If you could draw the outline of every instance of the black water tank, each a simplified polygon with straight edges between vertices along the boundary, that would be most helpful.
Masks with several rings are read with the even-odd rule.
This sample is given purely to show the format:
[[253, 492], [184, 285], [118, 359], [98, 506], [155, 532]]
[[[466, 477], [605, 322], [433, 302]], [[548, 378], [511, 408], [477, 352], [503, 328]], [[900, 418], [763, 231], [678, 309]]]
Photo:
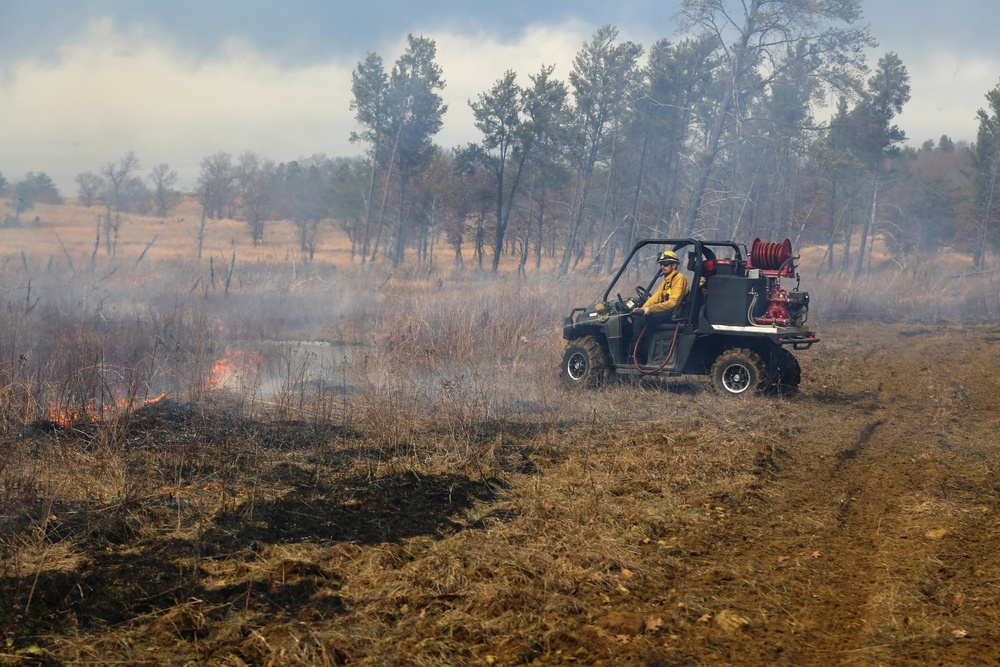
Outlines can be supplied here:
[[[750, 278], [722, 275], [715, 275], [708, 280], [707, 289], [708, 289], [706, 317], [710, 323], [717, 325], [749, 326], [748, 313], [753, 305], [751, 316], [756, 317], [766, 312], [766, 277]], [[754, 292], [758, 296], [754, 305]]]

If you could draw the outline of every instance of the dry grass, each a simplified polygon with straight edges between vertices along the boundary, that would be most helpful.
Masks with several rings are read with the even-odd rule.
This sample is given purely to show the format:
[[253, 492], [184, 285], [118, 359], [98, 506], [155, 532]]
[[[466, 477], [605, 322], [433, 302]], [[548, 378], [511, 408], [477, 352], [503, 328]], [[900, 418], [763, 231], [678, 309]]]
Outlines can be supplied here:
[[[478, 442], [413, 427], [403, 448], [383, 439], [305, 427], [239, 423], [223, 426], [194, 423], [160, 432], [142, 447], [90, 452], [85, 441], [59, 433], [38, 476], [61, 483], [39, 494], [52, 510], [47, 527], [29, 502], [20, 536], [36, 535], [38, 541], [10, 552], [5, 562], [23, 574], [5, 579], [10, 586], [40, 576], [34, 591], [7, 588], [27, 638], [47, 627], [46, 651], [65, 659], [103, 661], [128, 646], [138, 660], [241, 659], [250, 664], [276, 658], [292, 664], [334, 664], [343, 659], [396, 662], [404, 653], [419, 664], [466, 661], [494, 653], [506, 661], [527, 659], [565, 642], [551, 618], [586, 625], [638, 586], [655, 587], [660, 573], [643, 558], [644, 549], [670, 549], [670, 535], [714, 520], [713, 497], [742, 502], [753, 496], [752, 480], [770, 444], [742, 441], [735, 447], [712, 428], [660, 435], [640, 426], [577, 425], [556, 433], [546, 425], [498, 427]], [[93, 645], [102, 622], [116, 628], [118, 647]], [[30, 614], [35, 610], [65, 609], [56, 625]], [[101, 573], [105, 587], [95, 588], [87, 572]], [[62, 587], [75, 580], [83, 590], [66, 593]]]
[[[237, 269], [228, 293], [222, 283], [232, 238], [246, 235], [233, 220], [211, 226], [213, 264], [193, 262], [191, 239], [169, 222], [135, 218], [124, 228], [117, 259], [101, 254], [90, 267], [91, 233], [65, 207], [39, 208], [40, 226], [14, 229], [0, 276], [7, 307], [0, 312], [0, 625], [5, 637], [0, 663], [245, 664], [812, 664], [833, 659], [918, 664], [921, 655], [954, 662], [988, 654], [989, 626], [1000, 614], [994, 586], [1000, 570], [994, 555], [963, 571], [961, 554], [996, 535], [991, 474], [998, 453], [988, 437], [998, 423], [990, 378], [953, 375], [927, 357], [950, 341], [937, 319], [976, 321], [997, 311], [990, 275], [912, 280], [900, 271], [860, 283], [805, 279], [818, 320], [880, 315], [905, 322], [890, 335], [841, 324], [821, 327], [822, 344], [803, 356], [803, 395], [797, 399], [719, 398], [700, 378], [612, 384], [594, 392], [567, 392], [558, 383], [562, 317], [600, 292], [604, 278], [496, 277], [438, 269], [351, 268], [345, 240], [331, 233], [313, 264], [302, 264], [286, 241], [237, 248]], [[979, 342], [949, 354], [950, 368], [979, 369], [997, 337], [989, 326], [963, 333]], [[209, 382], [229, 348], [261, 356], [220, 383]], [[941, 527], [969, 539], [962, 548], [924, 535]], [[965, 651], [956, 629], [984, 636], [980, 654]], [[161, 235], [140, 263], [135, 260], [158, 230]], [[888, 420], [901, 438], [881, 435]]]

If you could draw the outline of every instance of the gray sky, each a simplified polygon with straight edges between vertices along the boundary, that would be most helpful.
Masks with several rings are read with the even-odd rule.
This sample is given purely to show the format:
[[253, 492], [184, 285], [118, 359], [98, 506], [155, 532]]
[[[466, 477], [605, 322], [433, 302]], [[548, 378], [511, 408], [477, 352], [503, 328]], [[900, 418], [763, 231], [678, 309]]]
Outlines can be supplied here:
[[[437, 143], [450, 147], [478, 139], [467, 104], [510, 68], [518, 72], [523, 83], [543, 65], [556, 65], [556, 74], [565, 80], [576, 52], [603, 23], [618, 26], [622, 37], [648, 46], [661, 37], [676, 38], [675, 12], [681, 0], [624, 0], [615, 6], [605, 0], [510, 0], [501, 4], [452, 0], [427, 0], [423, 3], [327, 0], [268, 2], [260, 0], [0, 0], [0, 172], [13, 182], [29, 171], [48, 172], [66, 196], [77, 193], [73, 178], [134, 150], [145, 173], [163, 161], [178, 171], [183, 188], [195, 181], [202, 158], [218, 151], [254, 151], [278, 162], [312, 154], [353, 155], [361, 152], [347, 140], [355, 126], [350, 108], [350, 74], [368, 50], [380, 53], [389, 68], [401, 53], [407, 33], [434, 38], [447, 87], [443, 93], [449, 109]], [[1000, 49], [994, 32], [1000, 23], [1000, 4], [993, 0], [867, 0], [864, 16], [880, 46], [872, 54], [872, 65], [883, 52], [896, 51], [911, 74], [912, 97], [898, 120], [913, 145], [946, 134], [956, 140], [975, 140], [977, 109], [985, 105], [984, 94], [1000, 82]]]

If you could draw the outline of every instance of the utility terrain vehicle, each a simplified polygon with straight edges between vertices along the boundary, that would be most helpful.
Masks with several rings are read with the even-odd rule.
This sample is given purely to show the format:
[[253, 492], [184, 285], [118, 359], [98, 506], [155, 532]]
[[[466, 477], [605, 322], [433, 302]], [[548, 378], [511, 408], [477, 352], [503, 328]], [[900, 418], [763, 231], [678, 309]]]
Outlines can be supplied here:
[[[755, 238], [750, 250], [732, 241], [704, 241], [693, 239], [644, 239], [635, 245], [598, 302], [586, 307], [575, 307], [564, 321], [563, 336], [568, 342], [560, 370], [564, 382], [571, 387], [592, 387], [612, 375], [654, 376], [709, 375], [716, 389], [726, 395], [796, 392], [800, 381], [800, 365], [789, 349], [806, 350], [820, 339], [807, 326], [809, 293], [801, 291], [791, 242], [767, 243]], [[655, 258], [662, 250], [672, 250], [680, 259], [691, 291], [672, 314], [645, 316], [632, 311], [646, 302], [661, 274]], [[623, 297], [616, 289], [632, 275], [641, 281], [651, 274], [647, 283], [636, 286], [634, 296]], [[781, 284], [782, 279], [795, 279], [795, 287], [787, 291]]]

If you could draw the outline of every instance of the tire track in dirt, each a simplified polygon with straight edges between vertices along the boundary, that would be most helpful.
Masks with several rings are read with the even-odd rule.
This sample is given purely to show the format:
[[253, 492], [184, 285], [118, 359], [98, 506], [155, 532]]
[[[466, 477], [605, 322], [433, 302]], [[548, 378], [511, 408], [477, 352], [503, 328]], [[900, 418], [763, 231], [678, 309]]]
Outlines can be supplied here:
[[[732, 609], [752, 620], [736, 635], [713, 627], [703, 632], [720, 658], [738, 664], [874, 664], [922, 664], [932, 659], [971, 664], [1000, 657], [994, 624], [1000, 607], [995, 590], [1000, 564], [987, 545], [997, 536], [997, 486], [986, 462], [998, 459], [993, 444], [998, 401], [987, 401], [964, 388], [958, 379], [972, 374], [992, 356], [990, 347], [973, 354], [945, 353], [949, 346], [936, 338], [919, 343], [889, 336], [867, 343], [859, 336], [866, 373], [843, 377], [834, 369], [838, 360], [820, 359], [819, 380], [841, 381], [836, 389], [806, 386], [802, 399], [789, 402], [785, 416], [797, 425], [794, 437], [783, 444], [779, 471], [762, 490], [762, 505], [738, 508], [706, 538], [708, 555], [692, 565], [692, 580], [721, 569], [729, 574], [715, 578], [714, 590], [702, 590], [720, 611]], [[963, 419], [977, 400], [981, 410], [970, 418]], [[993, 406], [992, 417], [982, 414], [983, 402]]]
[[885, 419], [880, 419], [865, 426], [862, 430], [858, 438], [852, 446], [838, 453], [837, 458], [837, 469], [846, 462], [855, 458], [860, 454], [863, 448], [871, 438], [875, 431], [875, 429], [885, 423]]
[[[764, 593], [755, 601], [767, 620], [762, 629], [771, 653], [758, 656], [765, 663], [781, 658], [791, 664], [802, 664], [818, 652], [831, 653], [858, 648], [853, 641], [845, 645], [844, 634], [857, 637], [863, 629], [862, 611], [871, 596], [870, 586], [877, 582], [857, 576], [874, 570], [877, 551], [874, 535], [878, 525], [879, 503], [870, 498], [870, 491], [887, 483], [867, 461], [882, 456], [883, 438], [872, 438], [884, 418], [871, 422], [867, 415], [842, 421], [839, 436], [818, 438], [808, 428], [790, 452], [781, 473], [767, 493], [778, 500], [764, 509], [760, 517], [749, 515], [751, 538], [744, 540], [753, 545], [741, 562], [742, 580], [760, 579], [756, 586]], [[767, 520], [769, 531], [760, 531], [757, 520]], [[735, 535], [745, 531], [739, 526], [733, 526]]]

